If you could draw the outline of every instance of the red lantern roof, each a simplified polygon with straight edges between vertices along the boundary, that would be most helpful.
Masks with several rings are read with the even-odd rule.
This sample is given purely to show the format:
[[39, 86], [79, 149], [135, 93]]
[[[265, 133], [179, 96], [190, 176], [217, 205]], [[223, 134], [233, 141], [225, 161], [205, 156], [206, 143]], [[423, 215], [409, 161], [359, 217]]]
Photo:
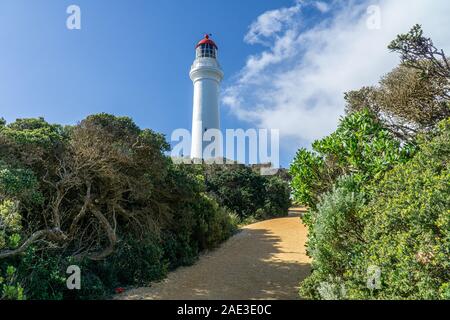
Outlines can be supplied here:
[[218, 49], [217, 44], [216, 46], [215, 42], [208, 38], [210, 37], [207, 33], [204, 38], [197, 44], [196, 48], [200, 46], [201, 45], [205, 44], [209, 44], [216, 48], [217, 49]]

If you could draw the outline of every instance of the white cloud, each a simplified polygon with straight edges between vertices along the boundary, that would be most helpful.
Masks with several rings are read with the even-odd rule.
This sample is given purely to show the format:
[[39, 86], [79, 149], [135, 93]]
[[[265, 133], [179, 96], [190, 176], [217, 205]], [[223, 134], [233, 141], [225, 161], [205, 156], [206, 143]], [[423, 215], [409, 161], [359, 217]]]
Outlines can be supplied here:
[[315, 6], [320, 12], [325, 13], [329, 11], [330, 10], [330, 6], [326, 2], [320, 1], [316, 1], [314, 4]]
[[381, 0], [378, 4], [381, 10], [381, 29], [373, 30], [367, 27], [367, 9], [374, 1], [354, 0], [352, 1], [332, 1], [329, 8], [332, 17], [307, 26], [298, 22], [304, 19], [302, 11], [305, 6], [318, 4], [316, 2], [302, 3], [297, 1], [290, 7], [266, 12], [256, 19], [245, 38], [248, 43], [264, 43], [268, 47], [259, 54], [248, 57], [246, 64], [238, 75], [236, 81], [225, 90], [223, 101], [238, 118], [250, 122], [256, 127], [280, 129], [282, 148], [291, 154], [301, 146], [308, 147], [312, 141], [328, 134], [335, 130], [339, 117], [343, 114], [344, 106], [343, 93], [367, 85], [375, 84], [381, 76], [391, 70], [399, 62], [397, 54], [388, 52], [387, 45], [397, 34], [406, 32], [416, 23], [422, 24], [426, 33], [434, 39], [436, 45], [450, 53], [450, 38], [448, 38], [450, 2], [446, 0], [427, 1], [423, 0]]
[[292, 22], [292, 18], [300, 11], [302, 1], [297, 0], [293, 6], [286, 8], [282, 8], [274, 10], [268, 11], [259, 16], [256, 21], [251, 24], [249, 30], [244, 39], [247, 43], [252, 44], [260, 43], [261, 44], [268, 44], [267, 39], [281, 31], [286, 27], [293, 27], [289, 24]]

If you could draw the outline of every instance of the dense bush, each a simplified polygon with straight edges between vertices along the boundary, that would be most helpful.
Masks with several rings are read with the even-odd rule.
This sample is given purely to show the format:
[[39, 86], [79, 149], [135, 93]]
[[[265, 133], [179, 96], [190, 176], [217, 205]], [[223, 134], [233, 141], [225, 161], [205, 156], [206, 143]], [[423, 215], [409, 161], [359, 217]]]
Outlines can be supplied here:
[[[24, 294], [24, 290], [22, 286], [19, 282], [17, 278], [17, 273], [16, 269], [12, 266], [7, 266], [4, 271], [1, 265], [0, 268], [0, 300], [4, 299], [13, 300], [23, 300], [27, 298]], [[1, 275], [4, 274], [4, 276]]]
[[[420, 149], [411, 161], [404, 163], [399, 163], [381, 179], [368, 179], [364, 185], [360, 185], [358, 176], [354, 173], [338, 178], [332, 189], [321, 196], [316, 208], [307, 215], [305, 220], [310, 230], [307, 247], [309, 255], [313, 258], [313, 274], [301, 285], [301, 296], [308, 298], [324, 298], [320, 291], [323, 285], [338, 287], [345, 285], [345, 296], [334, 295], [334, 298], [427, 299], [449, 298], [448, 293], [450, 274], [450, 210], [450, 163], [450, 125], [448, 121], [442, 124], [439, 134], [432, 141], [423, 139], [419, 145]], [[367, 269], [373, 265], [381, 269], [381, 289], [373, 291], [367, 288]]]
[[358, 111], [364, 108], [368, 108], [375, 114], [391, 133], [400, 139], [411, 142], [419, 132], [431, 130], [438, 122], [447, 118], [450, 116], [450, 109], [448, 105], [448, 98], [444, 97], [448, 88], [448, 80], [437, 77], [424, 77], [420, 70], [415, 69], [404, 66], [399, 66], [381, 79], [378, 86], [370, 87], [365, 87], [359, 90], [349, 92], [345, 95], [347, 103], [346, 109], [348, 113]]
[[304, 150], [299, 151], [291, 167], [291, 173], [293, 177], [292, 185], [296, 202], [308, 204], [312, 209], [304, 216], [304, 221], [309, 228], [309, 235], [307, 245], [308, 254], [313, 258], [313, 275], [302, 284], [302, 296], [312, 298], [319, 298], [319, 283], [330, 283], [330, 276], [340, 286], [348, 269], [352, 264], [352, 258], [358, 255], [365, 240], [361, 237], [365, 225], [360, 215], [361, 208], [369, 198], [366, 191], [368, 183], [379, 181], [385, 171], [400, 163], [406, 162], [410, 155], [410, 149], [406, 146], [401, 146], [372, 114], [368, 110], [353, 113], [341, 120], [337, 130], [329, 136], [313, 144], [315, 153]]
[[361, 271], [367, 266], [375, 265], [381, 268], [382, 289], [373, 292], [373, 297], [384, 299], [450, 299], [450, 119], [440, 124], [438, 135], [432, 139], [420, 139], [421, 150], [410, 162], [398, 166], [387, 174], [379, 184], [372, 184], [370, 191], [372, 201], [360, 212], [365, 222], [365, 228], [362, 234], [366, 243], [363, 255], [357, 260], [360, 268], [356, 268], [349, 296], [356, 298], [366, 298], [371, 296], [369, 290], [362, 290], [358, 283], [363, 281], [364, 275]]
[[222, 206], [237, 214], [241, 220], [252, 218], [263, 219], [267, 218], [287, 215], [290, 204], [290, 187], [287, 181], [277, 176], [263, 176], [257, 171], [248, 166], [242, 165], [230, 165], [226, 166], [214, 165], [203, 165], [203, 173], [207, 192]]
[[206, 195], [203, 194], [198, 197], [187, 207], [178, 211], [174, 217], [174, 222], [170, 224], [163, 234], [164, 240], [164, 254], [169, 263], [169, 267], [172, 269], [180, 265], [188, 265], [193, 263], [201, 251], [215, 248], [235, 232], [237, 225], [231, 218], [225, 209], [221, 208], [217, 203]]
[[[139, 129], [131, 119], [104, 114], [90, 116], [75, 126], [69, 127], [48, 124], [44, 119], [20, 119], [13, 123], [0, 122], [0, 297], [8, 299], [26, 298], [33, 299], [74, 299], [97, 298], [111, 294], [117, 286], [143, 285], [165, 276], [170, 268], [192, 263], [202, 250], [214, 248], [235, 232], [236, 225], [226, 209], [219, 206], [215, 200], [207, 196], [204, 183], [193, 166], [176, 165], [163, 153], [169, 148], [163, 136], [152, 131]], [[67, 291], [65, 282], [67, 267], [75, 264], [82, 268], [82, 291]]]
[[313, 145], [314, 152], [300, 150], [291, 168], [295, 201], [310, 205], [311, 211], [304, 217], [309, 229], [307, 252], [313, 259], [313, 272], [301, 285], [301, 297], [315, 299], [450, 299], [450, 124], [448, 109], [450, 71], [445, 56], [435, 49], [430, 39], [424, 38], [420, 27], [416, 26], [409, 34], [400, 36], [390, 46], [392, 50], [401, 52], [404, 64], [382, 80], [380, 89], [364, 88], [347, 96], [351, 111], [341, 122], [335, 133]]
[[[336, 287], [341, 287], [344, 276], [349, 268], [352, 268], [352, 258], [360, 254], [363, 244], [362, 233], [364, 226], [360, 216], [360, 211], [365, 202], [364, 195], [356, 192], [356, 183], [350, 175], [339, 179], [334, 189], [323, 196], [316, 210], [311, 211], [307, 216], [306, 221], [309, 228], [307, 247], [308, 254], [313, 258], [313, 274], [301, 284], [301, 296], [305, 298], [319, 299], [326, 298], [320, 291], [324, 283]], [[336, 294], [335, 299], [343, 298], [342, 294]]]
[[112, 256], [108, 257], [103, 263], [103, 268], [109, 273], [106, 279], [109, 281], [104, 281], [106, 286], [112, 286], [117, 287], [124, 284], [137, 285], [148, 285], [153, 280], [163, 279], [167, 272], [168, 264], [163, 258], [164, 253], [160, 240], [155, 239], [154, 235], [150, 235], [142, 240], [124, 237], [123, 244], [119, 246]]
[[[320, 293], [321, 284], [326, 283], [335, 286], [345, 284], [345, 295], [337, 298], [364, 299], [372, 298], [383, 299], [449, 299], [450, 261], [450, 120], [443, 123], [438, 134], [433, 140], [422, 138], [419, 151], [411, 161], [397, 166], [386, 174], [382, 180], [376, 183], [371, 183], [364, 189], [365, 193], [355, 189], [352, 176], [339, 179], [334, 190], [323, 197], [316, 211], [311, 212], [310, 223], [312, 232], [308, 244], [308, 250], [314, 260], [314, 271], [312, 276], [302, 283], [301, 294], [309, 298], [323, 298]], [[370, 266], [375, 266], [381, 270], [380, 286], [379, 290], [369, 290], [367, 286], [367, 273]]]
[[314, 142], [312, 152], [305, 149], [300, 149], [291, 165], [290, 170], [292, 177], [292, 189], [296, 203], [307, 205], [314, 209], [319, 201], [319, 197], [326, 192], [331, 190], [339, 177], [352, 174], [356, 183], [362, 185], [371, 179], [379, 179], [384, 172], [398, 163], [402, 163], [408, 159], [413, 150], [408, 145], [401, 148], [400, 142], [393, 138], [390, 134], [368, 109], [353, 113], [342, 119], [336, 131], [328, 137]]
[[366, 87], [356, 91], [352, 91], [345, 94], [347, 104], [346, 108], [349, 113], [366, 108], [370, 109], [392, 134], [403, 141], [414, 142], [415, 137], [422, 132], [432, 130], [437, 123], [450, 117], [450, 63], [443, 50], [436, 48], [431, 39], [424, 36], [423, 30], [420, 25], [416, 25], [406, 34], [401, 34], [389, 45], [389, 49], [400, 54], [402, 64], [391, 72], [382, 78], [378, 86]]
[[63, 255], [60, 250], [49, 250], [41, 251], [36, 247], [30, 247], [20, 259], [17, 264], [18, 274], [21, 283], [25, 289], [27, 294], [27, 298], [32, 299], [55, 300], [63, 299], [66, 288], [66, 271], [68, 266], [71, 265], [70, 257]]
[[263, 193], [264, 197], [264, 205], [262, 209], [260, 209], [260, 214], [259, 218], [266, 218], [286, 216], [288, 212], [291, 205], [291, 201], [290, 199], [291, 193], [291, 189], [287, 181], [277, 176], [271, 177], [265, 177], [264, 189]]

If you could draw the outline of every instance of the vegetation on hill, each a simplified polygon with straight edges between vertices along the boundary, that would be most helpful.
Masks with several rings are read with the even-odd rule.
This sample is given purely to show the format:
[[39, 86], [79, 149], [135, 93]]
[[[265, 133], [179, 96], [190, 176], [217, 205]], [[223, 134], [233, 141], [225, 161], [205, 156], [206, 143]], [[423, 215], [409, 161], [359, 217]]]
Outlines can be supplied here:
[[308, 205], [311, 209], [304, 219], [309, 228], [307, 251], [313, 259], [313, 273], [301, 285], [300, 295], [305, 298], [323, 299], [450, 299], [450, 135], [450, 66], [443, 52], [435, 48], [432, 41], [424, 36], [420, 26], [416, 26], [407, 34], [399, 36], [388, 48], [401, 54], [402, 64], [381, 80], [380, 85], [346, 93], [347, 113], [333, 134], [313, 144], [313, 151], [299, 150], [290, 169], [295, 202]]
[[[227, 206], [217, 201], [218, 197], [205, 182], [205, 172], [192, 165], [176, 165], [164, 153], [170, 148], [163, 136], [150, 130], [138, 128], [130, 118], [100, 114], [90, 116], [75, 126], [64, 127], [47, 123], [44, 119], [19, 119], [12, 123], [0, 122], [0, 299], [76, 299], [99, 298], [112, 294], [117, 287], [148, 284], [152, 280], [163, 278], [170, 269], [193, 263], [201, 251], [214, 248], [235, 232], [238, 220], [229, 210], [238, 206], [239, 194], [249, 193], [247, 177], [255, 180], [258, 188], [278, 190], [277, 186], [256, 175], [243, 175], [239, 173], [248, 171], [247, 167], [227, 169], [234, 176], [233, 187], [236, 197], [227, 200]], [[68, 290], [66, 286], [67, 267], [71, 265], [79, 265], [82, 271], [82, 290]], [[262, 204], [278, 213], [279, 203], [262, 193], [258, 195]], [[214, 185], [221, 190], [223, 197], [229, 190], [220, 186], [227, 181], [217, 175]], [[253, 207], [242, 205], [246, 214], [250, 215]], [[285, 181], [281, 187], [288, 188]]]
[[204, 166], [204, 173], [206, 189], [211, 196], [222, 206], [235, 213], [241, 221], [255, 219], [259, 220], [273, 217], [286, 216], [291, 203], [290, 198], [290, 188], [288, 182], [279, 176], [266, 176], [260, 175], [259, 171], [244, 165], [231, 165], [233, 166], [211, 165]]

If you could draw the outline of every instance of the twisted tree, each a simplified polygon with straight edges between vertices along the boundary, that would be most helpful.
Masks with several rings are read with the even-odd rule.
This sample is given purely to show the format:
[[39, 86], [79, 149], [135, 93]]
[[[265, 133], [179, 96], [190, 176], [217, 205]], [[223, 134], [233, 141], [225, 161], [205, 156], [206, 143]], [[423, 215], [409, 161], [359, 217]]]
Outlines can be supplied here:
[[389, 46], [390, 50], [400, 53], [401, 65], [382, 78], [378, 86], [364, 87], [360, 90], [347, 92], [345, 98], [347, 103], [346, 108], [347, 113], [357, 112], [367, 108], [378, 117], [392, 133], [401, 140], [411, 143], [419, 132], [426, 132], [435, 128], [436, 124], [450, 116], [450, 68], [448, 59], [443, 51], [436, 48], [431, 39], [424, 36], [420, 25], [415, 25], [408, 34], [400, 34]]
[[[50, 125], [42, 119], [22, 120], [7, 126], [3, 126], [0, 132], [2, 160], [8, 168], [11, 178], [3, 182], [3, 190], [0, 194], [0, 201], [11, 200], [18, 204], [17, 209], [23, 217], [22, 223], [26, 224], [20, 233], [22, 241], [11, 248], [7, 246], [0, 249], [0, 259], [24, 253], [32, 244], [43, 248], [57, 247], [67, 251], [75, 257], [101, 260], [112, 254], [121, 234], [126, 233], [138, 238], [150, 233], [157, 233], [170, 214], [168, 203], [173, 195], [170, 191], [163, 187], [169, 160], [162, 154], [168, 147], [164, 137], [149, 130], [141, 130], [128, 118], [120, 118], [104, 114], [89, 117], [75, 127], [65, 128]], [[33, 185], [25, 185], [27, 177], [21, 177], [17, 174], [26, 168], [30, 171], [34, 179]], [[22, 180], [23, 186], [14, 191], [14, 183]], [[30, 199], [29, 193], [34, 194], [34, 198]]]

